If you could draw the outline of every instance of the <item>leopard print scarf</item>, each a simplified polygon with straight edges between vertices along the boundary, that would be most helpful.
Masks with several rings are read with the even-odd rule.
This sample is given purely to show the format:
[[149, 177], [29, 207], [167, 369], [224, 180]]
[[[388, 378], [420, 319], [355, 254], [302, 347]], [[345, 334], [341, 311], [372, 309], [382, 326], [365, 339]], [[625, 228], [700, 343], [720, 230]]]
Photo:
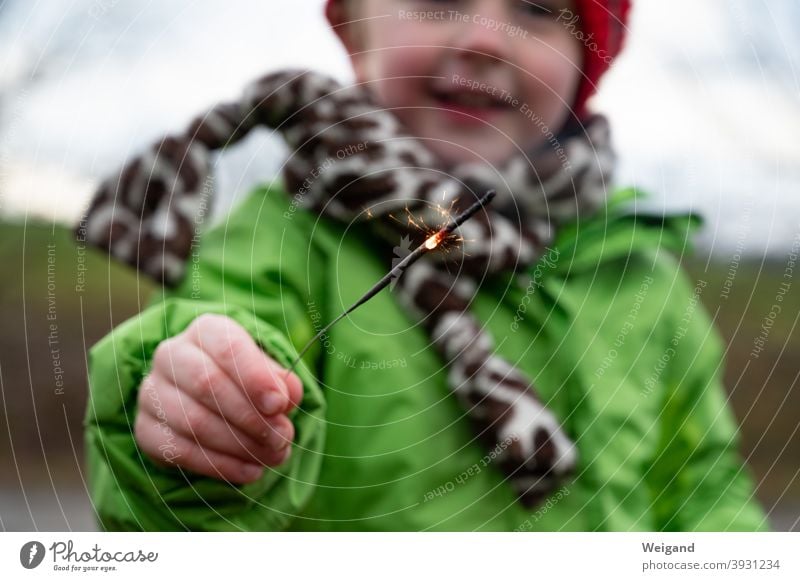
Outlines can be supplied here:
[[499, 168], [473, 163], [445, 168], [421, 141], [405, 133], [395, 115], [379, 107], [367, 90], [357, 86], [344, 87], [322, 75], [300, 70], [267, 75], [251, 84], [238, 102], [220, 104], [194, 120], [183, 134], [164, 138], [101, 185], [81, 230], [87, 241], [169, 286], [179, 283], [185, 271], [197, 216], [204, 201], [203, 185], [209, 173], [209, 153], [240, 140], [254, 127], [265, 126], [281, 132], [292, 153], [285, 166], [284, 178], [296, 205], [346, 223], [365, 221], [388, 249], [408, 235], [420, 242], [421, 231], [397, 217], [408, 212], [418, 224], [443, 225], [442, 207], [457, 212], [471, 204], [490, 187], [498, 191], [496, 202], [459, 228], [463, 241], [448, 252], [433, 252], [407, 269], [395, 284], [399, 299], [422, 322], [448, 368], [448, 384], [477, 430], [478, 438], [491, 450], [523, 505], [535, 506], [575, 471], [577, 456], [576, 449], [527, 377], [494, 351], [493, 339], [468, 309], [481, 279], [501, 272], [523, 272], [543, 255], [559, 224], [598, 210], [604, 203], [613, 157], [606, 119], [597, 115], [556, 135], [548, 134], [546, 146], [531, 155], [518, 155]]

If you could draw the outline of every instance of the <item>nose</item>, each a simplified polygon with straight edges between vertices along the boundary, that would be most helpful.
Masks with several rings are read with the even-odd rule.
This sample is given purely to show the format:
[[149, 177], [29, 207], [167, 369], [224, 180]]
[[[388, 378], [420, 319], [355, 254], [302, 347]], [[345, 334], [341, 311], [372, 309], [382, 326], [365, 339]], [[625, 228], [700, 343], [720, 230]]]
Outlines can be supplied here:
[[510, 20], [505, 1], [491, 0], [477, 0], [469, 3], [470, 9], [460, 16], [462, 25], [456, 29], [451, 46], [458, 51], [461, 59], [478, 63], [495, 64], [499, 61], [507, 60], [511, 54], [511, 37], [507, 32]]

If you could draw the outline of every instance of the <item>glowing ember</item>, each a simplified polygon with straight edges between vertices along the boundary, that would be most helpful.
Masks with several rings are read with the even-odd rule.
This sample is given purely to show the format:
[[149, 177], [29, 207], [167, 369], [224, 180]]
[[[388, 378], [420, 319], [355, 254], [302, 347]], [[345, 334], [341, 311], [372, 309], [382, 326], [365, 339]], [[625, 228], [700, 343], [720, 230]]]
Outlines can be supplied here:
[[425, 247], [429, 250], [433, 250], [438, 246], [441, 241], [441, 232], [437, 232], [437, 233], [431, 236], [427, 239], [425, 243]]
[[[493, 190], [487, 192], [475, 203], [455, 217], [450, 217], [451, 211], [437, 207], [442, 215], [448, 218], [447, 223], [406, 256], [398, 263], [387, 274], [362, 296], [359, 300], [329, 323], [312, 338], [299, 353], [290, 367], [286, 371], [287, 377], [311, 346], [333, 326], [360, 306], [367, 302], [382, 290], [388, 286], [408, 268], [428, 252], [438, 247], [443, 243], [461, 241], [465, 240], [454, 235], [453, 232], [494, 199], [496, 194]], [[423, 220], [415, 220], [407, 208], [408, 224], [427, 232], [432, 231], [425, 224]], [[399, 222], [393, 215], [389, 214], [392, 219]], [[371, 218], [371, 213], [367, 213]]]

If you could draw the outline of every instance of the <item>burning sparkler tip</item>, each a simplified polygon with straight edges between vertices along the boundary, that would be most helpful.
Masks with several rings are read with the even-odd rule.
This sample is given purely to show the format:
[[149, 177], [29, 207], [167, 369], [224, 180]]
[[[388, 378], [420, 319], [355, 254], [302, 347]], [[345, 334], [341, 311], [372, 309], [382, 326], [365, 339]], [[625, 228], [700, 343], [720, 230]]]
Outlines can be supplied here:
[[[396, 275], [419, 259], [427, 251], [434, 250], [442, 244], [453, 241], [464, 241], [463, 237], [454, 236], [453, 231], [473, 216], [494, 198], [496, 193], [493, 189], [483, 195], [479, 200], [457, 216], [450, 218], [446, 226], [433, 233], [413, 252], [408, 255], [354, 304], [327, 325], [313, 337], [299, 353], [289, 369], [289, 372], [296, 366], [312, 344], [340, 320], [363, 304], [368, 301], [384, 288], [388, 286]], [[409, 212], [409, 223], [419, 228], [420, 226], [413, 219]], [[388, 214], [391, 219], [400, 222], [392, 214]], [[421, 218], [422, 229], [428, 229]], [[444, 250], [447, 251], [447, 244], [444, 244]], [[455, 203], [451, 202], [451, 209]]]

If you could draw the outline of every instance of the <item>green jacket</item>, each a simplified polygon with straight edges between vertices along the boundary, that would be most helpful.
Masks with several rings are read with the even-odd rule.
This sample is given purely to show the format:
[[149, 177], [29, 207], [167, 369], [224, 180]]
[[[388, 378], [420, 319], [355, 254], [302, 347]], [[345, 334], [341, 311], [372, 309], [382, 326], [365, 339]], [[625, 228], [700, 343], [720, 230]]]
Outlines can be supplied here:
[[483, 280], [472, 309], [490, 331], [501, 354], [528, 375], [577, 444], [580, 456], [577, 475], [535, 511], [522, 507], [472, 430], [446, 383], [446, 373], [424, 330], [410, 320], [388, 289], [339, 324], [307, 354], [298, 371], [306, 389], [302, 406], [292, 414], [297, 433], [291, 460], [253, 484], [238, 486], [155, 465], [137, 449], [132, 433], [138, 388], [159, 342], [182, 331], [201, 313], [224, 313], [241, 323], [271, 356], [286, 366], [317, 330], [351, 304], [390, 268], [372, 252], [373, 239], [364, 225], [345, 226], [298, 209], [279, 187], [258, 189], [222, 224], [201, 237], [181, 288], [158, 297], [150, 307], [106, 336], [90, 352], [90, 399], [85, 422], [91, 493], [102, 526], [108, 530], [297, 530], [490, 531], [767, 530], [766, 517], [754, 498], [751, 476], [739, 457], [737, 427], [722, 386], [723, 342], [699, 300], [704, 284], [689, 280], [674, 256], [687, 253], [688, 236], [702, 221], [692, 214], [670, 216], [634, 215], [625, 210], [636, 191], [616, 191], [603, 213], [562, 228], [552, 248], [525, 277], [498, 276]]

